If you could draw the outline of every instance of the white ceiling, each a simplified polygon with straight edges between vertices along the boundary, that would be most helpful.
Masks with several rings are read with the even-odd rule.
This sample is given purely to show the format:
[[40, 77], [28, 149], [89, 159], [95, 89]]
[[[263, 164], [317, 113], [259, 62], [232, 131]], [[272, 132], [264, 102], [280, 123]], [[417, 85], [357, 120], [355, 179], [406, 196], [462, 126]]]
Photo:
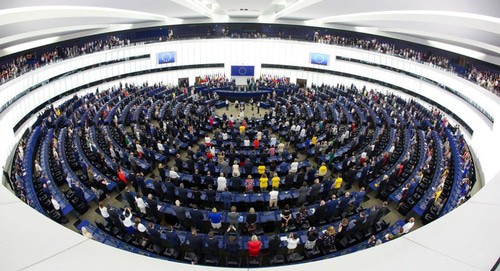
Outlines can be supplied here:
[[[134, 1], [112, 0], [77, 0], [70, 3], [66, 0], [0, 0], [0, 56], [17, 51], [24, 46], [15, 47], [29, 41], [53, 37], [52, 42], [92, 34], [150, 26], [196, 22], [250, 22], [285, 23], [342, 29], [397, 38], [428, 45], [439, 43], [438, 47], [451, 49], [446, 44], [460, 47], [458, 52], [499, 65], [500, 61], [500, 0], [422, 0], [418, 1], [372, 0], [228, 0], [148, 0]], [[460, 48], [468, 49], [461, 52]]]

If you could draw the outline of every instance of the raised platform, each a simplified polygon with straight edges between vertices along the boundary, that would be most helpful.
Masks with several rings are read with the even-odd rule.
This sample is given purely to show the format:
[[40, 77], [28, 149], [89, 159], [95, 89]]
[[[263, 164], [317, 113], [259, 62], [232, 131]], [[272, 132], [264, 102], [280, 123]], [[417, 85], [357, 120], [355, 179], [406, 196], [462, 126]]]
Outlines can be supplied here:
[[228, 100], [232, 102], [236, 100], [246, 102], [252, 99], [256, 102], [262, 100], [264, 96], [270, 96], [267, 98], [271, 98], [274, 90], [277, 96], [282, 96], [286, 90], [282, 89], [272, 89], [268, 88], [264, 89], [261, 89], [257, 91], [243, 91], [231, 90], [227, 88], [215, 88], [211, 89], [207, 88], [197, 88], [196, 91], [202, 92], [202, 95], [206, 95], [211, 92], [216, 92], [220, 100]]

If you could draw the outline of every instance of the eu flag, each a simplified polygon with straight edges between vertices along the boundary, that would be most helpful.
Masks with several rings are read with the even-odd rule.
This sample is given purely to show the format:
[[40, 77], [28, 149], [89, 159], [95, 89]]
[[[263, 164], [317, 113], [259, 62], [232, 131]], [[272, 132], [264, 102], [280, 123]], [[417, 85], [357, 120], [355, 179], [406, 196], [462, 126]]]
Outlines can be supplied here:
[[311, 64], [324, 65], [328, 65], [329, 57], [329, 55], [328, 54], [312, 53], [310, 54]]
[[163, 53], [158, 53], [157, 57], [158, 61], [158, 64], [173, 63], [176, 61], [176, 52], [161, 52]]
[[231, 76], [254, 76], [254, 66], [231, 66]]

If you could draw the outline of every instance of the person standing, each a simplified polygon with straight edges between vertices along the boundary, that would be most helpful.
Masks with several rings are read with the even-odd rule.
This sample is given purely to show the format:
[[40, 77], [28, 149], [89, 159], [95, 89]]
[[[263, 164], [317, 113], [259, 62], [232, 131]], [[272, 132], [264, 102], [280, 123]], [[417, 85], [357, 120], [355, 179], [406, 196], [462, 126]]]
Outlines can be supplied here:
[[333, 190], [333, 194], [337, 195], [338, 192], [343, 182], [342, 174], [340, 173], [339, 173], [333, 185], [332, 192]]
[[209, 215], [209, 219], [211, 223], [213, 229], [214, 228], [216, 230], [220, 229], [222, 225], [222, 217], [220, 213], [218, 213], [216, 208], [214, 207]]
[[237, 210], [236, 206], [231, 206], [231, 210], [228, 214], [229, 224], [233, 226], [238, 230], [239, 222], [240, 213], [237, 212]]
[[287, 240], [287, 244], [288, 254], [292, 254], [297, 247], [298, 244], [300, 240], [297, 235], [296, 233], [290, 233], [288, 236]]
[[279, 193], [276, 189], [272, 188], [274, 189], [270, 192], [269, 193], [270, 200], [269, 201], [269, 208], [277, 207], [278, 205], [278, 197]]
[[268, 184], [268, 179], [266, 174], [264, 173], [259, 180], [260, 191], [263, 192], [267, 190]]
[[258, 257], [259, 253], [261, 249], [262, 244], [261, 242], [256, 235], [252, 235], [250, 242], [249, 240], [247, 244], [248, 246], [249, 256], [252, 257]]

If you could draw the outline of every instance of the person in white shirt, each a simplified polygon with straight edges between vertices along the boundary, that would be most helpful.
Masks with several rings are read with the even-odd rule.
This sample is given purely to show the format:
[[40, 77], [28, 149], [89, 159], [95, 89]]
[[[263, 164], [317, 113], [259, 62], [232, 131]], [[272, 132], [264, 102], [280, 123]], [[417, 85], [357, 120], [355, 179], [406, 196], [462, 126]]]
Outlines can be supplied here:
[[249, 147], [250, 146], [250, 142], [248, 138], [245, 138], [244, 141], [244, 145], [245, 147]]
[[134, 223], [134, 227], [140, 234], [141, 236], [145, 231], [146, 233], [146, 228], [141, 222], [140, 218], [135, 218]]
[[164, 146], [161, 141], [157, 143], [157, 147], [160, 152], [163, 153], [165, 150]]
[[205, 145], [208, 147], [210, 147], [211, 143], [211, 138], [207, 135], [205, 138]]
[[415, 222], [415, 218], [413, 217], [411, 217], [407, 223], [403, 226], [403, 233], [405, 234], [409, 232], [414, 226]]
[[270, 146], [275, 147], [276, 145], [277, 140], [275, 136], [273, 135], [270, 140]]
[[131, 209], [128, 207], [124, 209], [124, 210], [121, 217], [122, 222], [127, 231], [127, 233], [132, 234], [135, 232], [132, 221], [131, 222], [132, 214]]
[[303, 128], [300, 130], [300, 134], [299, 137], [303, 139], [306, 137], [306, 132], [305, 128]]
[[291, 131], [294, 132], [295, 132], [296, 128], [296, 126], [294, 123], [291, 127]]
[[99, 204], [99, 209], [102, 217], [109, 223], [111, 223], [110, 216], [107, 208], [101, 201]]
[[299, 133], [301, 130], [301, 126], [300, 125], [296, 125], [295, 128], [295, 133]]
[[174, 170], [176, 170], [175, 167], [174, 168], [173, 166], [169, 172], [169, 177], [174, 180], [176, 180], [180, 178], [180, 175]]
[[392, 154], [393, 153], [395, 149], [395, 145], [393, 144], [392, 144], [389, 150], [389, 154]]
[[291, 163], [291, 167], [289, 171], [291, 173], [297, 173], [298, 169], [298, 164], [299, 164], [296, 158], [294, 161], [294, 162]]
[[224, 173], [221, 172], [219, 177], [217, 179], [217, 191], [221, 192], [226, 190], [227, 185], [227, 180], [224, 176]]
[[135, 199], [137, 207], [138, 207], [141, 213], [146, 214], [146, 209], [147, 205], [142, 198], [142, 195], [140, 193], [136, 193]]
[[226, 131], [225, 130], [222, 134], [222, 138], [224, 141], [228, 140], [228, 135]]
[[292, 254], [297, 247], [298, 244], [300, 240], [297, 235], [296, 233], [290, 233], [287, 238], [287, 244], [288, 254]]
[[82, 235], [90, 239], [95, 239], [93, 235], [85, 228], [87, 227], [82, 227], [81, 229]]
[[238, 162], [236, 160], [233, 162], [232, 171], [232, 175], [235, 177], [239, 177], [241, 175], [240, 172], [240, 168]]
[[35, 162], [35, 168], [36, 172], [42, 172], [42, 169], [39, 162], [38, 161], [37, 159]]
[[259, 131], [257, 133], [257, 140], [260, 142], [262, 138], [262, 133], [263, 132]]
[[59, 211], [61, 207], [60, 208], [60, 204], [57, 201], [53, 195], [51, 197], [51, 202], [53, 206], [56, 211]]
[[269, 202], [269, 206], [270, 208], [275, 207], [277, 207], [278, 202], [278, 198], [279, 192], [276, 190], [274, 189], [270, 192], [269, 193], [270, 198]]
[[283, 152], [285, 147], [285, 144], [282, 142], [281, 141], [278, 145], [278, 149], [277, 151], [280, 156]]

